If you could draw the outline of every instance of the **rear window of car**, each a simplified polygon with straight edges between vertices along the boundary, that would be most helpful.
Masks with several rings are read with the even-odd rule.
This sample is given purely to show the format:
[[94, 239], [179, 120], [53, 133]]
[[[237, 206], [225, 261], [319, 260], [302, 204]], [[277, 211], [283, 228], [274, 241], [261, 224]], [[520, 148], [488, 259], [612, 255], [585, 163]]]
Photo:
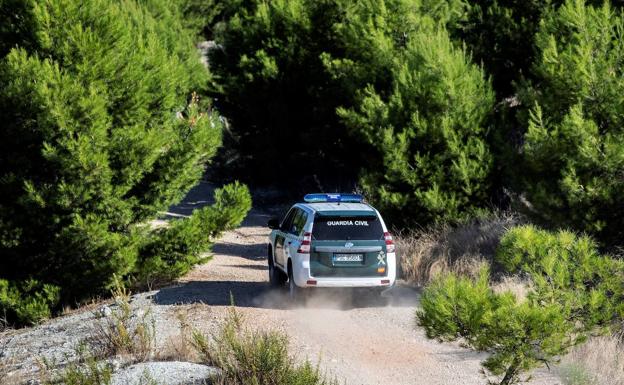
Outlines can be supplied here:
[[337, 216], [317, 215], [314, 220], [312, 235], [313, 239], [320, 240], [377, 240], [383, 238], [383, 229], [380, 220], [375, 215], [367, 216]]

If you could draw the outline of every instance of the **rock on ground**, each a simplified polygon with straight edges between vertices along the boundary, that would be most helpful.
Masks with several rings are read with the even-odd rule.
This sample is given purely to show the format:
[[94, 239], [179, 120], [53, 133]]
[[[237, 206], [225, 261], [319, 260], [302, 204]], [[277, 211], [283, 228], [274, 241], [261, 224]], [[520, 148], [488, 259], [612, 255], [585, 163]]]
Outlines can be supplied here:
[[206, 384], [210, 383], [210, 378], [217, 374], [217, 369], [209, 366], [186, 362], [170, 361], [172, 362], [148, 362], [135, 364], [116, 372], [113, 376], [111, 385], [136, 385], [143, 384], [166, 385], [187, 385]]

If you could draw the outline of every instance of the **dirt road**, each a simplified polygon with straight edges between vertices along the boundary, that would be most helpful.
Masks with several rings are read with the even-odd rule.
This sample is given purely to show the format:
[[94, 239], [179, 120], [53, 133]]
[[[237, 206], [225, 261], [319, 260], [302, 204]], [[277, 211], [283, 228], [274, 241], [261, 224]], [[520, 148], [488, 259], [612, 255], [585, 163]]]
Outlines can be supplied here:
[[[305, 307], [291, 308], [287, 306], [286, 293], [269, 289], [266, 259], [266, 247], [269, 230], [265, 225], [270, 216], [267, 211], [276, 205], [255, 202], [264, 210], [252, 210], [241, 228], [226, 233], [213, 247], [213, 260], [196, 268], [176, 285], [134, 295], [132, 300], [133, 310], [145, 312], [147, 308], [154, 317], [156, 332], [156, 352], [167, 351], [167, 345], [180, 339], [180, 321], [207, 333], [214, 333], [220, 321], [226, 315], [232, 293], [238, 310], [252, 327], [282, 330], [289, 335], [291, 350], [298, 358], [319, 362], [322, 370], [347, 385], [485, 384], [486, 380], [480, 372], [480, 362], [485, 356], [460, 347], [456, 344], [442, 344], [427, 339], [421, 328], [416, 326], [414, 313], [419, 304], [419, 290], [400, 285], [391, 291], [388, 304], [362, 298], [352, 298], [342, 292], [313, 297]], [[38, 379], [42, 361], [59, 367], [78, 358], [76, 348], [85, 338], [89, 338], [108, 306], [104, 303], [78, 310], [35, 327], [0, 333], [0, 370], [3, 362], [14, 384]], [[189, 215], [193, 209], [209, 203], [204, 197], [211, 196], [211, 184], [203, 183], [191, 192], [185, 201], [172, 210], [171, 216]], [[548, 385], [560, 384], [558, 378], [543, 369], [535, 373], [531, 384]]]
[[[419, 294], [417, 290], [400, 285], [389, 293], [389, 304], [337, 295], [321, 295], [313, 297], [304, 308], [288, 309], [285, 293], [269, 289], [266, 262], [266, 246], [269, 230], [265, 225], [270, 215], [254, 209], [240, 229], [226, 233], [213, 249], [214, 257], [211, 262], [198, 267], [183, 279], [179, 286], [160, 290], [153, 298], [156, 305], [184, 305], [200, 304], [187, 313], [193, 324], [202, 328], [209, 328], [225, 314], [232, 293], [238, 309], [253, 326], [284, 330], [290, 336], [292, 351], [301, 359], [308, 358], [315, 362], [319, 361], [322, 369], [348, 385], [369, 384], [483, 384], [487, 381], [480, 372], [480, 362], [485, 356], [462, 348], [455, 344], [441, 344], [427, 339], [422, 330], [416, 326], [414, 312], [418, 306]], [[532, 384], [558, 384], [559, 380], [545, 370], [535, 374]]]

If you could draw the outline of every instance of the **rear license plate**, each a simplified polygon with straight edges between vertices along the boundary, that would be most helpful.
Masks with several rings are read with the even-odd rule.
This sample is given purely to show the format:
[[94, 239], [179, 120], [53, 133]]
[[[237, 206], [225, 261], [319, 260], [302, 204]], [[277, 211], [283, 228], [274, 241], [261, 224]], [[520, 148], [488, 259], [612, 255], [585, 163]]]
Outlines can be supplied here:
[[333, 259], [334, 262], [363, 262], [364, 258], [364, 254], [334, 254]]

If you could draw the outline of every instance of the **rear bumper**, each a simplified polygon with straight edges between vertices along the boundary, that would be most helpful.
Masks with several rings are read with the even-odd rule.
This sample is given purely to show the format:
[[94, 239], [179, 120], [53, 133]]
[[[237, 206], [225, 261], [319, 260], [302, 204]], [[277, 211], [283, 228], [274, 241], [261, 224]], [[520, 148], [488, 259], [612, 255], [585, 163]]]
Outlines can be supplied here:
[[[394, 280], [386, 277], [376, 277], [370, 278], [310, 278], [316, 281], [316, 284], [311, 284], [305, 283], [302, 285], [297, 284], [298, 286], [305, 287], [318, 287], [335, 288], [339, 287], [350, 288], [361, 288], [384, 287], [390, 287], [394, 285]], [[295, 280], [296, 284], [297, 280]]]
[[[394, 253], [387, 255], [387, 270], [388, 272], [386, 276], [363, 277], [315, 277], [310, 274], [310, 267], [309, 256], [305, 255], [298, 255], [292, 260], [293, 266], [293, 273], [295, 284], [300, 287], [319, 287], [336, 288], [340, 287], [351, 288], [359, 288], [390, 287], [395, 284], [396, 276], [396, 258]], [[315, 283], [309, 282], [314, 281]]]

